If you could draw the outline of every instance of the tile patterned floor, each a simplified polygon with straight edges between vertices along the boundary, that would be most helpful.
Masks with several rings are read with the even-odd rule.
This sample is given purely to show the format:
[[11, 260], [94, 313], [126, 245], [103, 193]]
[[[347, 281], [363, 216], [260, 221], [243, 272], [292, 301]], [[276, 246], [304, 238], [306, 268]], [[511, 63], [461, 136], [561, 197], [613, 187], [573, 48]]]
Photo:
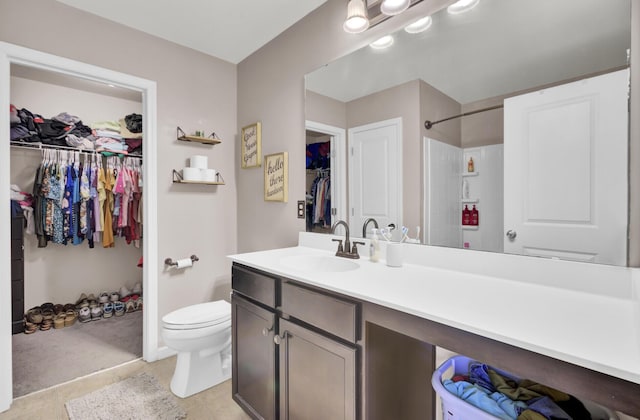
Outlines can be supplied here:
[[[64, 405], [66, 401], [83, 395], [144, 371], [154, 375], [162, 385], [168, 389], [175, 365], [175, 356], [166, 359], [151, 363], [138, 360], [82, 378], [22, 397], [14, 400], [10, 410], [0, 413], [0, 420], [23, 420], [27, 419], [68, 420], [68, 416]], [[186, 411], [189, 419], [198, 420], [240, 420], [251, 419], [231, 398], [231, 381], [227, 381], [219, 385], [185, 399], [177, 398], [178, 402]]]

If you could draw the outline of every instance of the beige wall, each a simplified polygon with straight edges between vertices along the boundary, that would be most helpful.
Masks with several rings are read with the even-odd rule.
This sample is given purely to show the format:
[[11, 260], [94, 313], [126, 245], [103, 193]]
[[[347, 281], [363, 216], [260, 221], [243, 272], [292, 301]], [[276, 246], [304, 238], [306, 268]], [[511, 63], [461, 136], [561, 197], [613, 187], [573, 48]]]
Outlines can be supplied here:
[[456, 101], [423, 81], [420, 82], [420, 112], [421, 116], [420, 121], [421, 138], [428, 137], [454, 146], [461, 147], [461, 123], [460, 119], [455, 119], [434, 125], [431, 129], [427, 130], [424, 125], [424, 121], [438, 121], [461, 113], [461, 105]]
[[[240, 252], [296, 245], [298, 232], [305, 229], [304, 220], [296, 218], [295, 202], [304, 198], [305, 181], [303, 159], [297, 160], [292, 156], [304, 156], [304, 97], [304, 75], [329, 62], [368, 44], [386, 33], [393, 32], [412, 20], [435, 11], [451, 1], [443, 0], [426, 0], [406, 12], [359, 35], [346, 34], [342, 29], [346, 8], [344, 0], [328, 0], [325, 4], [314, 11], [238, 65], [238, 127], [257, 121], [262, 121], [262, 139], [263, 155], [288, 150], [290, 159], [289, 176], [289, 203], [266, 203], [263, 199], [261, 169], [237, 169], [238, 193], [238, 248]], [[421, 177], [419, 170], [412, 176]]]
[[[347, 103], [347, 127], [352, 128], [398, 117], [402, 118], [402, 173], [403, 183], [402, 198], [403, 203], [402, 225], [415, 227], [420, 224], [421, 177], [414, 174], [420, 174], [420, 154], [419, 122], [420, 96], [419, 81], [415, 80], [351, 101]], [[354, 232], [359, 232], [362, 228], [359, 226], [353, 226]]]
[[305, 103], [305, 119], [311, 121], [326, 124], [335, 127], [346, 129], [347, 127], [347, 122], [346, 105], [345, 103], [323, 95], [308, 90], [304, 93], [306, 94]]
[[[14, 1], [0, 0], [0, 40], [156, 81], [157, 85], [158, 143], [158, 245], [159, 265], [166, 257], [183, 258], [195, 253], [200, 259], [193, 268], [179, 272], [163, 271], [163, 264], [159, 268], [159, 317], [176, 308], [217, 298], [228, 298], [230, 286], [230, 263], [225, 256], [237, 251], [236, 184], [235, 180], [237, 119], [237, 81], [235, 65], [177, 45], [75, 9], [53, 0], [32, 0]], [[209, 166], [220, 171], [227, 185], [216, 187], [172, 184], [171, 169], [184, 167], [188, 157], [195, 154], [203, 154], [209, 157]], [[215, 147], [176, 141], [176, 125], [190, 132], [197, 130], [215, 131], [223, 142]], [[76, 267], [77, 272], [90, 273], [96, 267]]]

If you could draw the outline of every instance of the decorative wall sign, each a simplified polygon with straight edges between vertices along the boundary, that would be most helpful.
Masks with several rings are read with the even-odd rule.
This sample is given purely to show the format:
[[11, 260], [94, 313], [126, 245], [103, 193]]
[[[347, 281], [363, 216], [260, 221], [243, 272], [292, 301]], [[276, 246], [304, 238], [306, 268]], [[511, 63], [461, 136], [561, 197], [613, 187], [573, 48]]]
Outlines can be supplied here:
[[264, 158], [264, 201], [270, 201], [287, 202], [288, 198], [288, 152], [275, 153], [277, 154], [266, 155]]
[[241, 141], [241, 152], [242, 168], [261, 167], [261, 123], [257, 122], [242, 128]]

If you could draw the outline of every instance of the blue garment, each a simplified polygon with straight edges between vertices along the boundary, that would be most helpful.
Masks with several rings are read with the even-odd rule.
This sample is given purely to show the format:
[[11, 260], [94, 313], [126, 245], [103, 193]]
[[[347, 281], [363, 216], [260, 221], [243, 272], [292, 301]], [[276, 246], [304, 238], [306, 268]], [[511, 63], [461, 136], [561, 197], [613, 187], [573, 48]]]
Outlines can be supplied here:
[[[442, 383], [448, 391], [470, 404], [492, 415], [504, 420], [515, 420], [517, 417], [517, 408], [518, 404], [512, 401], [503, 394], [497, 393], [489, 393], [484, 389], [465, 381], [454, 382], [450, 380], [446, 380]], [[507, 408], [507, 411], [501, 407]]]
[[561, 420], [572, 420], [572, 417], [559, 407], [552, 399], [547, 396], [540, 397], [527, 401], [528, 408], [539, 413], [548, 419]]
[[485, 364], [479, 363], [472, 363], [469, 367], [469, 382], [475, 385], [480, 386], [484, 388], [490, 392], [494, 392], [497, 390], [492, 383], [490, 378], [488, 372], [489, 367]]

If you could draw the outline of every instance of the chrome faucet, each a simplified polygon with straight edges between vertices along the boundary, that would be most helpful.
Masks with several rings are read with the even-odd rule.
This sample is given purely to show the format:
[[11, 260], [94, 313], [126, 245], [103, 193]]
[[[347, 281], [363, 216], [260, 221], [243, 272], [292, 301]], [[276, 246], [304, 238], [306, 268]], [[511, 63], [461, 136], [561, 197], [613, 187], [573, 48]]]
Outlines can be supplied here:
[[369, 218], [365, 220], [362, 229], [362, 237], [365, 238], [367, 237], [367, 232], [366, 230], [369, 223], [373, 222], [374, 226], [376, 229], [380, 227], [379, 226], [377, 222], [374, 218]]
[[345, 229], [345, 234], [344, 247], [342, 239], [332, 239], [332, 241], [339, 242], [337, 251], [335, 255], [341, 257], [349, 258], [358, 260], [359, 256], [356, 245], [364, 245], [364, 242], [353, 241], [353, 246], [350, 241], [349, 232], [349, 227], [347, 223], [343, 220], [339, 220], [333, 225], [331, 229], [332, 233], [334, 233], [338, 225], [343, 225]]

